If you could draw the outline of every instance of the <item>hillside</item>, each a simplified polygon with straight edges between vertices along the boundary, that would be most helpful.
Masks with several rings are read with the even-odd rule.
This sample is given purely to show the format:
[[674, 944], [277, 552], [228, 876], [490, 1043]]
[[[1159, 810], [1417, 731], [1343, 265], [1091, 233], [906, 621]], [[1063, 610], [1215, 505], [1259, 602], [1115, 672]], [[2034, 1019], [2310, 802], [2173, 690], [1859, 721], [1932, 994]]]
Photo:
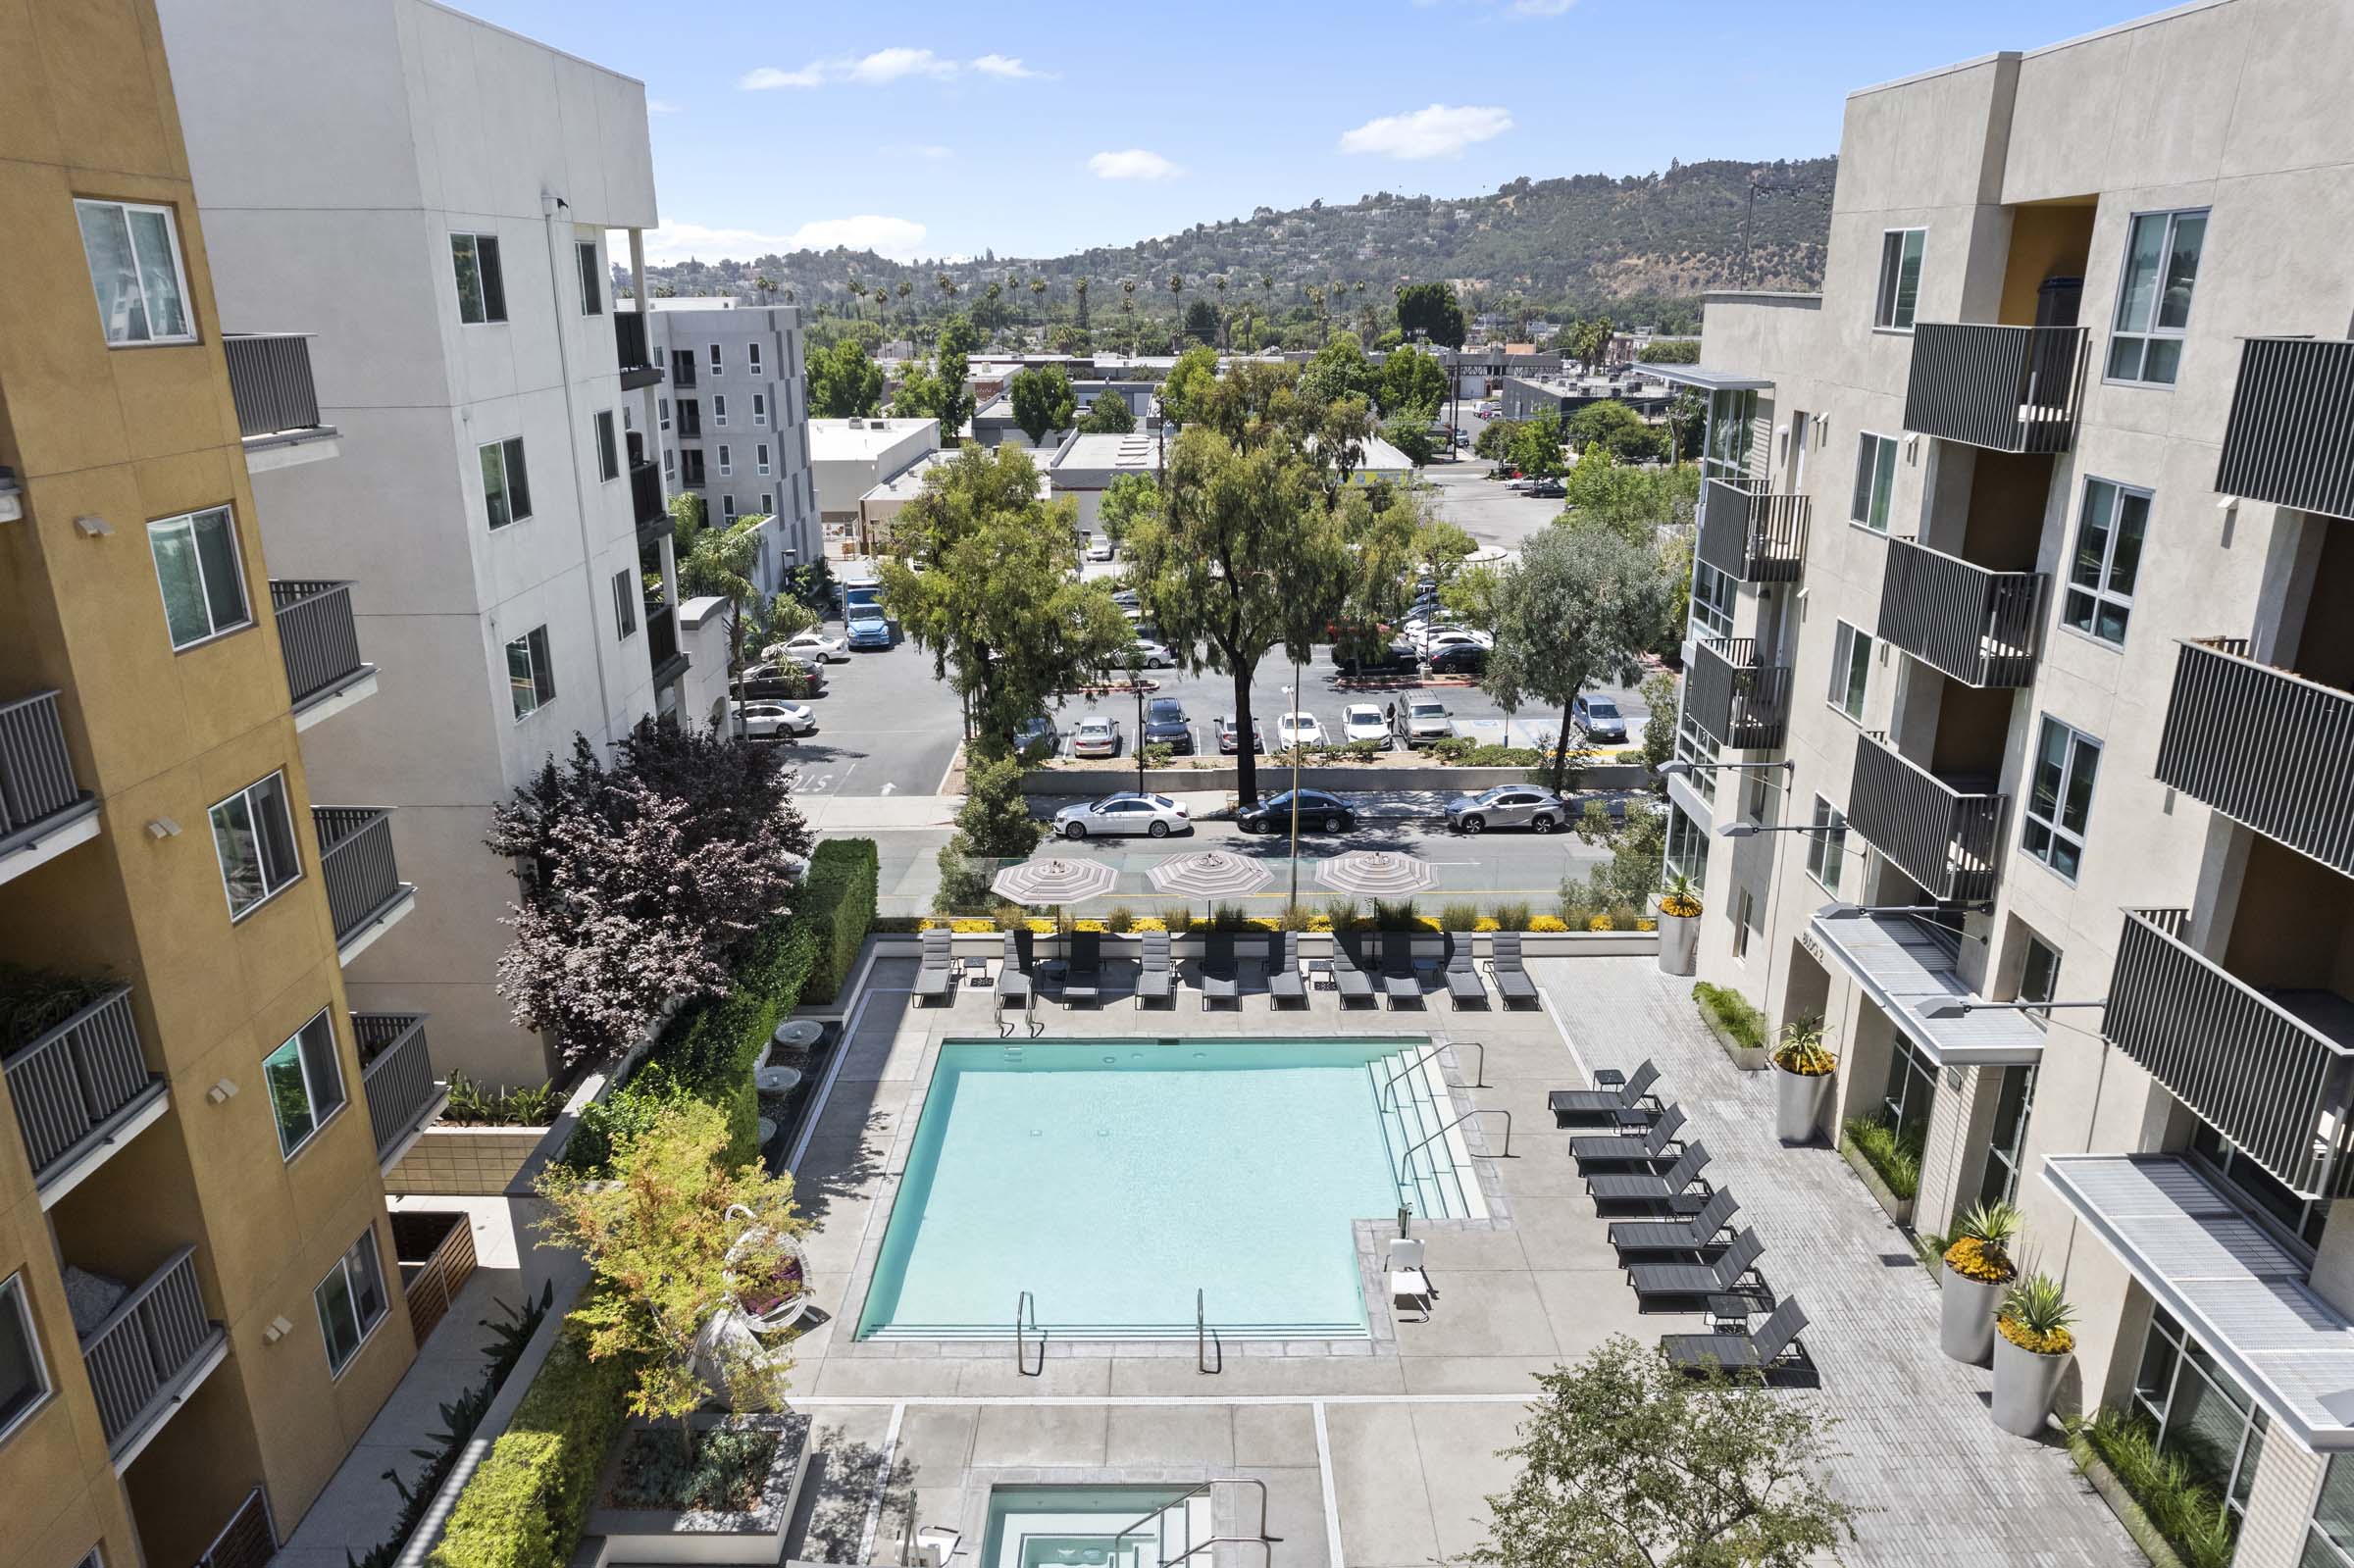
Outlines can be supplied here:
[[736, 292], [750, 297], [755, 278], [766, 276], [800, 301], [875, 316], [878, 301], [855, 302], [849, 288], [881, 289], [885, 316], [931, 312], [947, 299], [936, 280], [945, 275], [966, 296], [999, 283], [1015, 318], [1066, 317], [1074, 304], [1073, 284], [1086, 278], [1096, 317], [1116, 308], [1131, 282], [1138, 313], [1166, 313], [1170, 274], [1182, 275], [1191, 300], [1211, 296], [1214, 278], [1225, 278], [1224, 305], [1250, 302], [1274, 315], [1298, 305], [1309, 286], [1345, 285], [1353, 303], [1365, 294], [1384, 299], [1401, 282], [1447, 278], [1476, 303], [1514, 300], [1534, 309], [1607, 310], [1613, 301], [1687, 297], [1710, 287], [1810, 288], [1819, 283], [1835, 158], [1757, 165], [1722, 160], [1677, 166], [1651, 176], [1516, 179], [1490, 194], [1458, 198], [1377, 193], [1346, 206], [1322, 204], [1204, 225], [1165, 237], [1051, 258], [984, 257], [974, 261], [896, 263], [871, 253], [843, 250], [693, 262], [652, 271], [656, 284], [680, 293]]

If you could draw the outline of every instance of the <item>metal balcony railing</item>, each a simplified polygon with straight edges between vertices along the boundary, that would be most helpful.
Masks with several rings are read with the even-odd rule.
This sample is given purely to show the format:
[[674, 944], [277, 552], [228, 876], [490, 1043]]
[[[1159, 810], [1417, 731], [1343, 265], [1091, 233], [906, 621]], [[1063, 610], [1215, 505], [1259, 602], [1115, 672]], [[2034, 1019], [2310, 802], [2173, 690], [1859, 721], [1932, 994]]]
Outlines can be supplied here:
[[36, 1186], [43, 1186], [141, 1106], [166, 1094], [165, 1081], [150, 1070], [143, 1055], [130, 1003], [130, 987], [118, 986], [6, 1057], [3, 1070]]
[[646, 321], [644, 315], [637, 311], [617, 311], [612, 313], [618, 367], [624, 388], [640, 387], [662, 379], [662, 370], [649, 352]]
[[2022, 327], [1982, 324], [1921, 323], [1916, 325], [1904, 420], [1904, 429], [2001, 452], [2047, 454], [2069, 451], [2078, 416], [2085, 366], [2086, 329], [2074, 327]]
[[247, 439], [326, 429], [318, 405], [307, 334], [271, 333], [267, 334], [223, 334], [223, 345], [241, 435]]
[[275, 1555], [278, 1543], [264, 1490], [257, 1484], [192, 1568], [266, 1568]]
[[687, 666], [687, 656], [679, 649], [674, 610], [667, 605], [657, 609], [649, 608], [646, 615], [647, 648], [655, 683], [660, 686], [673, 679]]
[[341, 806], [313, 806], [313, 816], [333, 928], [339, 947], [345, 945], [413, 890], [399, 880], [389, 824], [389, 811], [384, 808]]
[[110, 1452], [118, 1455], [138, 1441], [150, 1423], [168, 1417], [185, 1391], [185, 1382], [226, 1339], [222, 1326], [208, 1317], [195, 1269], [193, 1246], [183, 1246], [150, 1277], [127, 1294], [106, 1319], [81, 1340], [82, 1356], [97, 1403]]
[[1794, 582], [1801, 576], [1811, 515], [1811, 498], [1803, 493], [1776, 493], [1763, 485], [1710, 479], [1704, 485], [1697, 543], [1699, 557], [1713, 568], [1742, 582]]
[[2344, 1144], [2354, 1080], [2354, 1053], [2182, 941], [2186, 910], [2128, 910], [2120, 936], [2102, 1027], [2103, 1036], [2152, 1074], [2182, 1103], [2230, 1138], [2237, 1147], [2303, 1197], [2328, 1197]]
[[1877, 627], [1878, 635], [1950, 677], [1973, 687], [2021, 687], [2031, 683], [2035, 670], [2043, 573], [1996, 573], [1908, 539], [1891, 538], [1887, 548]]
[[2342, 518], [2354, 518], [2354, 340], [2275, 338], [2247, 338], [2243, 346], [2215, 486], [2218, 492]]
[[634, 521], [640, 530], [644, 531], [667, 522], [659, 471], [652, 462], [639, 462], [631, 465], [628, 471], [633, 502]]
[[1867, 733], [1858, 742], [1847, 814], [1848, 826], [1932, 897], [1940, 901], [1978, 901], [1991, 897], [1996, 882], [1996, 856], [2005, 803], [2004, 795], [1961, 789], [1904, 758], [1876, 733]]
[[35, 836], [45, 821], [90, 802], [90, 795], [78, 786], [64, 734], [56, 690], [48, 690], [0, 705], [0, 853]]
[[1698, 643], [1688, 681], [1686, 713], [1717, 744], [1735, 749], [1773, 749], [1783, 744], [1788, 719], [1791, 672], [1788, 666], [1759, 664], [1753, 638], [1715, 638]]
[[697, 385], [697, 364], [693, 351], [673, 349], [671, 353], [670, 381], [675, 389], [691, 389]]
[[369, 668], [360, 656], [348, 582], [318, 580], [271, 580], [270, 586], [293, 708], [298, 712], [331, 695]]
[[2182, 642], [2154, 772], [2159, 781], [2346, 875], [2354, 876], [2354, 695], [2250, 660], [2246, 638], [2216, 638]]
[[380, 1163], [435, 1113], [442, 1096], [434, 1072], [424, 1028], [427, 1015], [419, 1013], [352, 1013], [351, 1019], [362, 1064], [362, 1079]]

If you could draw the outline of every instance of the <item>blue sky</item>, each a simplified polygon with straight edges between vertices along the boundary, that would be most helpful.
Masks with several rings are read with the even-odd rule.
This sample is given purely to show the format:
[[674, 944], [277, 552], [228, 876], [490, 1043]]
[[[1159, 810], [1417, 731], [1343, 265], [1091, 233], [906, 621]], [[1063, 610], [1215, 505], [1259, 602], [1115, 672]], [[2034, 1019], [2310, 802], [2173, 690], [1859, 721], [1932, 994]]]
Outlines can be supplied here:
[[1381, 190], [1455, 195], [1487, 191], [1515, 177], [1647, 173], [1678, 159], [1803, 157], [1836, 151], [1844, 94], [1854, 88], [2000, 49], [2035, 47], [2145, 14], [2155, 0], [1975, 0], [1970, 5], [1890, 4], [1880, 0], [1208, 0], [1159, 7], [1029, 3], [958, 6], [716, 0], [654, 6], [611, 0], [456, 0], [462, 9], [645, 80], [664, 230], [652, 258], [739, 256], [840, 241], [906, 259], [951, 255], [1043, 256], [1170, 232], [1196, 223]]

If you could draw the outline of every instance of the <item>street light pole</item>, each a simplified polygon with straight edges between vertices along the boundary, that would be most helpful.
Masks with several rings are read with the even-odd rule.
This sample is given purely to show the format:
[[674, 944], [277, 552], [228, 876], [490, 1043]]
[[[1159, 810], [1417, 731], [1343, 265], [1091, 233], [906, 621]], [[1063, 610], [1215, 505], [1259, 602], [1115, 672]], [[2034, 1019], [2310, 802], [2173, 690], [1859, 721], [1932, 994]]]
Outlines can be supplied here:
[[[1289, 892], [1286, 914], [1296, 918], [1299, 877], [1298, 851], [1300, 828], [1300, 737], [1295, 724], [1291, 750], [1291, 796]], [[1298, 693], [1301, 681], [1301, 663], [1295, 655], [1294, 664], [1295, 684], [1285, 687], [1288, 715], [1298, 714]]]
[[1129, 671], [1137, 707], [1137, 723], [1134, 741], [1137, 772], [1137, 790], [1140, 795], [1146, 792], [1145, 774], [1145, 700], [1141, 660], [1132, 649], [1129, 664]]

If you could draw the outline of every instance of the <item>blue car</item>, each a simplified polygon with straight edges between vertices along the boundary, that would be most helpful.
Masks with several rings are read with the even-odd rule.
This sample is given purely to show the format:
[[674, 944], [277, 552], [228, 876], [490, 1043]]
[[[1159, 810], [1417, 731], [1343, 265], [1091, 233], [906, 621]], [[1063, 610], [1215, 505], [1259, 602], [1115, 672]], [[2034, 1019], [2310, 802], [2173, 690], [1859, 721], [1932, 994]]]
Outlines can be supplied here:
[[853, 609], [847, 625], [847, 644], [852, 649], [889, 649], [894, 644], [890, 623], [876, 609]]

